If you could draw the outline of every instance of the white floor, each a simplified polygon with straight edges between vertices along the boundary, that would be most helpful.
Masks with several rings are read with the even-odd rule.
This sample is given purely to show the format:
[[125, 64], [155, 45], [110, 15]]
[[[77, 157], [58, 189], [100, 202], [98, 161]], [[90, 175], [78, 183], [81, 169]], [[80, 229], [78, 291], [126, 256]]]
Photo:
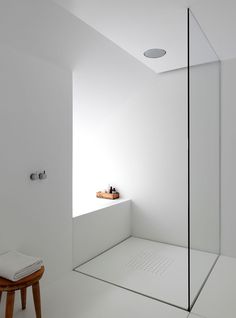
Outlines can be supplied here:
[[[142, 239], [132, 237], [83, 265], [78, 267], [76, 271], [92, 276], [139, 293], [177, 306], [182, 308], [187, 309], [188, 305], [188, 266], [187, 249], [185, 248], [164, 244]], [[206, 253], [198, 251], [191, 251], [191, 267], [194, 274], [191, 278], [191, 299], [194, 300], [217, 257], [215, 254]]]
[[192, 310], [192, 312], [198, 315], [209, 318], [236, 318], [236, 259], [228, 257], [221, 256], [218, 261], [212, 273], [207, 281], [205, 286]]
[[[69, 275], [49, 286], [41, 291], [42, 299], [42, 318], [145, 318], [188, 318], [187, 312], [147, 298], [125, 290], [72, 271]], [[31, 292], [29, 289], [28, 294], [28, 301], [27, 308], [24, 312], [20, 309], [19, 298], [19, 294], [17, 295], [15, 309], [14, 318], [34, 318], [35, 316], [32, 300]], [[4, 298], [3, 300], [0, 313], [0, 317], [4, 317]]]
[[[221, 256], [217, 262], [190, 315], [187, 312], [154, 300], [136, 294], [75, 272], [70, 273], [62, 279], [48, 286], [41, 291], [42, 299], [43, 318], [144, 318], [154, 318], [158, 317], [163, 318], [236, 318], [236, 259], [227, 257]], [[28, 291], [27, 308], [25, 311], [21, 311], [19, 301], [19, 293], [16, 297], [16, 302], [14, 318], [35, 318], [32, 300], [31, 291]], [[0, 317], [4, 317], [5, 298], [4, 296], [0, 308]]]

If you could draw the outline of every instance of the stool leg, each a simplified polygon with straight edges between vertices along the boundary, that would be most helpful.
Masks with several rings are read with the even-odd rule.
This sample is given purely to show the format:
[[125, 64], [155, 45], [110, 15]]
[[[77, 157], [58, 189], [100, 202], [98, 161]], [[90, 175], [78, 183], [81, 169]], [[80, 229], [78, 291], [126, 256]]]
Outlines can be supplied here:
[[21, 298], [22, 310], [26, 309], [26, 302], [27, 288], [22, 288], [21, 291]]
[[6, 318], [12, 318], [13, 316], [14, 305], [15, 291], [10, 291], [12, 292], [7, 292], [6, 310], [5, 317]]
[[2, 292], [1, 290], [0, 293], [0, 301], [1, 303]]
[[40, 295], [40, 291], [39, 282], [35, 283], [37, 284], [32, 285], [33, 296], [35, 309], [36, 314], [36, 318], [41, 318], [41, 306]]

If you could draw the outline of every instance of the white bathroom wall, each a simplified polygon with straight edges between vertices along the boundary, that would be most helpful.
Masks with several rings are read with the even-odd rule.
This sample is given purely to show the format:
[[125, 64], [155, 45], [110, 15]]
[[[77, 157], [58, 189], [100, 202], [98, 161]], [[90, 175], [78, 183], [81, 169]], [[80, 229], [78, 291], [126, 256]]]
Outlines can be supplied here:
[[[72, 178], [71, 174], [72, 166], [72, 98], [71, 94], [72, 80], [71, 72], [40, 59], [33, 57], [0, 44], [0, 127], [1, 153], [0, 204], [0, 254], [9, 250], [17, 250], [27, 254], [42, 257], [46, 268], [45, 277], [45, 282], [53, 281], [72, 268], [72, 215], [71, 198]], [[30, 181], [30, 173], [44, 170], [45, 168], [48, 178], [42, 181]]]
[[[147, 88], [141, 77], [134, 80], [138, 93], [118, 106], [106, 92], [106, 88], [113, 84], [110, 77], [102, 76], [97, 72], [90, 74], [88, 64], [74, 76], [77, 90], [75, 113], [77, 120], [76, 130], [78, 143], [78, 203], [82, 201], [81, 197], [85, 197], [88, 203], [92, 200], [96, 191], [104, 188], [108, 182], [117, 186], [122, 195], [132, 199], [132, 234], [136, 236], [178, 245], [187, 245], [187, 80], [186, 69], [161, 74], [149, 80]], [[210, 63], [194, 67], [191, 71], [191, 104], [192, 124], [191, 147], [192, 153], [191, 176], [193, 192], [191, 196], [191, 247], [217, 253], [219, 248], [219, 111], [219, 70], [218, 65]], [[93, 80], [99, 82], [99, 78], [103, 80], [98, 85], [99, 89], [89, 96], [90, 84]], [[125, 84], [129, 88], [130, 78]], [[87, 83], [84, 79], [87, 74]], [[86, 189], [91, 189], [90, 193]]]
[[[134, 183], [129, 176], [131, 170], [130, 163], [132, 150], [131, 144], [138, 152], [142, 146], [139, 142], [139, 134], [141, 130], [136, 126], [132, 126], [132, 121], [137, 125], [143, 115], [144, 107], [148, 110], [149, 104], [149, 92], [155, 91], [158, 79], [158, 75], [153, 72], [108, 40], [96, 34], [88, 32], [86, 40], [83, 44], [84, 55], [81, 63], [79, 62], [73, 72], [74, 86], [74, 114], [73, 163], [73, 182], [74, 186], [73, 205], [73, 214], [78, 215], [86, 210], [96, 198], [96, 191], [105, 189], [109, 182], [120, 189], [121, 195], [132, 199], [130, 190], [124, 189]], [[93, 44], [95, 50], [91, 50], [87, 44], [88, 38]], [[150, 100], [156, 99], [152, 95]]]
[[121, 64], [117, 53], [115, 66], [110, 59], [97, 66], [86, 62], [79, 69], [77, 76], [78, 103], [75, 110], [77, 118], [78, 154], [77, 160], [79, 169], [78, 174], [78, 207], [83, 198], [89, 202], [93, 199], [96, 191], [104, 188], [109, 183], [114, 184], [119, 190], [122, 196], [132, 198], [132, 234], [136, 236], [170, 243], [178, 245], [186, 245], [187, 241], [187, 86], [186, 69], [154, 76], [137, 65], [135, 70], [132, 63]]
[[236, 127], [235, 123], [236, 117], [236, 110], [235, 106], [236, 100], [236, 92], [235, 88], [236, 76], [236, 59], [233, 59], [222, 62], [222, 113], [221, 117], [222, 131], [222, 156], [221, 161], [222, 165], [221, 174], [222, 187], [221, 189], [222, 195], [221, 206], [222, 210], [221, 213], [222, 231], [221, 235], [222, 249], [222, 254], [228, 256], [236, 257], [236, 233], [235, 229], [236, 225], [236, 200], [235, 189], [236, 171], [235, 167], [236, 157]]

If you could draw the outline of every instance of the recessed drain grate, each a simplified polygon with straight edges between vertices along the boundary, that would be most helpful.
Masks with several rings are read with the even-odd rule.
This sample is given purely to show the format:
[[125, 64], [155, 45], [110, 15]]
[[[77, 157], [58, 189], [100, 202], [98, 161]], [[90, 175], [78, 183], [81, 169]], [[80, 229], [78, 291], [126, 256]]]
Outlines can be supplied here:
[[175, 260], [171, 258], [160, 253], [156, 253], [152, 251], [148, 250], [143, 250], [138, 254], [131, 259], [127, 264], [128, 269], [132, 271], [142, 271], [149, 272], [156, 275], [164, 275], [167, 271], [174, 261]]

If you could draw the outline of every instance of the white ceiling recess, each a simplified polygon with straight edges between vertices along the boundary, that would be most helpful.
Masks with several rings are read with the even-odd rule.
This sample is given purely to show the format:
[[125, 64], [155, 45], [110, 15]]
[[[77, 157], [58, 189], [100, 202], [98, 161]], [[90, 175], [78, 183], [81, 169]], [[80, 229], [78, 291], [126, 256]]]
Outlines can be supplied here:
[[[236, 31], [236, 0], [118, 0], [52, 0], [85, 22], [157, 73], [183, 67], [187, 65], [187, 43], [186, 38], [187, 30], [186, 9], [190, 7], [220, 58], [224, 59], [236, 57], [236, 43], [233, 39]], [[143, 56], [143, 52], [150, 48], [164, 48], [168, 53], [160, 59], [148, 59]]]
[[[188, 1], [184, 0], [104, 0], [98, 1], [92, 0], [53, 0], [102, 34], [106, 37], [157, 73], [187, 66], [187, 13], [186, 9], [190, 3], [194, 3], [195, 0]], [[164, 48], [168, 53], [163, 57], [159, 59], [148, 59], [143, 54], [148, 48]]]

